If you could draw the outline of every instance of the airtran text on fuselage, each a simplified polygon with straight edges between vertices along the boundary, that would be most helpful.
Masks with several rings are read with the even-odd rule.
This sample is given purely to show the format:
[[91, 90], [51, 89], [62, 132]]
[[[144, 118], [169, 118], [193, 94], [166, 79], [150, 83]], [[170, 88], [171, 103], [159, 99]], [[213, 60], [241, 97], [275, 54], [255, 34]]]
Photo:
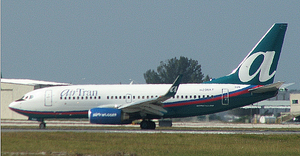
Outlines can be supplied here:
[[96, 96], [98, 95], [98, 91], [96, 90], [87, 90], [79, 88], [75, 89], [67, 89], [63, 90], [60, 94], [61, 97], [74, 96]]

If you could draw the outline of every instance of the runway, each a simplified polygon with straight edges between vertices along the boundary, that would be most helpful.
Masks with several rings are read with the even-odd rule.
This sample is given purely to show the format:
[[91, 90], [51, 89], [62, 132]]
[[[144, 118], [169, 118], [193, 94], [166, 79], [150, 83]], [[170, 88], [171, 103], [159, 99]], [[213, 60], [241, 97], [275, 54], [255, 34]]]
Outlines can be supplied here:
[[65, 132], [86, 133], [128, 133], [149, 134], [154, 134], [158, 133], [167, 134], [247, 134], [268, 135], [272, 135], [276, 134], [281, 135], [288, 135], [295, 134], [300, 135], [300, 131], [285, 131], [255, 130], [139, 130], [131, 129], [133, 130], [123, 129], [73, 129], [3, 129], [0, 131], [5, 132]]
[[[296, 123], [274, 124], [264, 124], [242, 123], [234, 123], [212, 122], [173, 122], [171, 127], [178, 127], [199, 128], [243, 128], [247, 129], [260, 128], [277, 129], [284, 128], [299, 128], [300, 130], [300, 123]], [[139, 125], [138, 124], [134, 125], [130, 124], [121, 125], [95, 124], [90, 124], [89, 121], [85, 120], [65, 120], [61, 121], [57, 120], [46, 120], [47, 127], [75, 127], [73, 126], [80, 127], [139, 127]], [[39, 126], [39, 122], [35, 121], [23, 120], [1, 120], [1, 125], [4, 126], [32, 126], [37, 127]], [[156, 125], [157, 125], [158, 128], [158, 122]]]
[[[300, 135], [300, 124], [244, 124], [224, 123], [202, 122], [197, 123], [189, 122], [173, 122], [173, 128], [158, 128], [155, 130], [139, 130], [139, 125], [95, 125], [91, 124], [87, 121], [46, 121], [48, 129], [38, 129], [38, 123], [33, 121], [7, 120], [2, 120], [1, 123], [2, 127], [1, 131], [4, 132], [64, 132], [87, 133], [129, 133], [152, 134], [158, 133], [173, 134], [246, 134], [269, 135], [275, 134], [286, 135], [295, 134]], [[36, 126], [37, 128], [17, 128], [20, 126]], [[206, 130], [210, 128], [214, 130]], [[185, 128], [188, 130], [181, 130]], [[64, 126], [64, 129], [60, 128]]]

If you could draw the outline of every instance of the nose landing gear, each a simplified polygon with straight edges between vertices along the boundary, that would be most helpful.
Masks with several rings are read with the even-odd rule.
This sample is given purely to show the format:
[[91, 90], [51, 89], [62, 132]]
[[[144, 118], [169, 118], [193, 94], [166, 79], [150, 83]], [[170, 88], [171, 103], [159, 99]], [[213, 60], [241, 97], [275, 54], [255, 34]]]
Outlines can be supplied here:
[[41, 129], [45, 129], [46, 127], [46, 123], [43, 122], [39, 124], [39, 128]]
[[41, 119], [40, 121], [39, 128], [41, 129], [45, 129], [46, 127], [46, 122], [45, 124], [44, 119]]

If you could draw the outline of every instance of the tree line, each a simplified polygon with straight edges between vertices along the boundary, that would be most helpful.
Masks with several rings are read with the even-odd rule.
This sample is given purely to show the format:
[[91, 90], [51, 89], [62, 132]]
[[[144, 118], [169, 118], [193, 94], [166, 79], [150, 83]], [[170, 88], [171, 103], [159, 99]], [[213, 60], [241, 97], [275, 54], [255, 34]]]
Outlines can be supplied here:
[[156, 71], [152, 69], [147, 70], [144, 74], [144, 78], [147, 84], [168, 84], [173, 83], [173, 82], [179, 74], [183, 74], [183, 77], [181, 83], [201, 83], [207, 81], [211, 80], [210, 79], [209, 75], [204, 76], [204, 75], [201, 70], [201, 66], [198, 62], [197, 60], [189, 59], [186, 57], [180, 56], [179, 60], [176, 57], [165, 61], [161, 61], [159, 66], [157, 67]]

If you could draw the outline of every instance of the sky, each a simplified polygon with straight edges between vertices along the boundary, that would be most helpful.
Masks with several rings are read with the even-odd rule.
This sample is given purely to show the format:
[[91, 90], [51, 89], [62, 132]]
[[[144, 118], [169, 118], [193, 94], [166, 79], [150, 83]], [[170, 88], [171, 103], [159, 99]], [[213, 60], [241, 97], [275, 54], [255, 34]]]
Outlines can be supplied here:
[[2, 0], [1, 5], [1, 67], [3, 78], [31, 79], [78, 84], [104, 84], [129, 83], [133, 80], [141, 84], [145, 83], [143, 75], [149, 69], [156, 69], [160, 62], [176, 57], [184, 56], [196, 60], [201, 64], [203, 74], [215, 78], [229, 74], [242, 60], [272, 25], [277, 22], [287, 22], [288, 26], [276, 74], [275, 81], [283, 81], [287, 83], [296, 83], [288, 89], [300, 89], [300, 74], [299, 70], [300, 60], [300, 1], [295, 0], [283, 1], [264, 0], [244, 1], [191, 1], [134, 1], [62, 0], [43, 1], [35, 0], [16, 1], [12, 0]]

